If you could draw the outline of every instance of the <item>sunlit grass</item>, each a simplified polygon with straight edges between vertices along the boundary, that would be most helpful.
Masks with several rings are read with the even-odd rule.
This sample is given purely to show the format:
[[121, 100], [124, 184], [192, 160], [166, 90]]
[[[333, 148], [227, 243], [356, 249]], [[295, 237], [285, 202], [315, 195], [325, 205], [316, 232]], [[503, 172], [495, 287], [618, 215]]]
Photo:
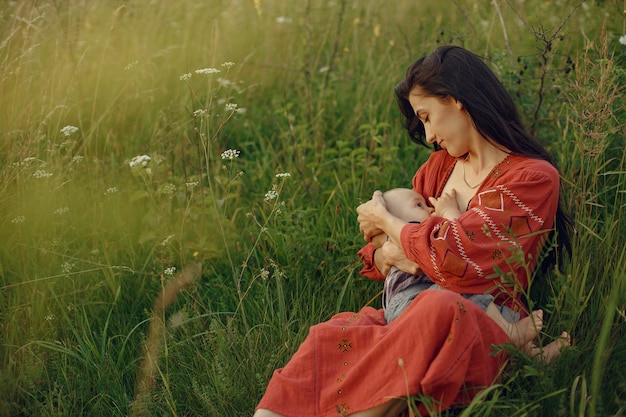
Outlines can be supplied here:
[[[250, 415], [274, 369], [283, 365], [307, 334], [308, 327], [342, 310], [355, 310], [374, 299], [381, 287], [360, 277], [356, 252], [362, 243], [353, 209], [374, 190], [407, 184], [428, 153], [409, 143], [399, 124], [392, 91], [408, 64], [443, 42], [463, 45], [487, 57], [514, 94], [527, 121], [558, 160], [576, 229], [573, 261], [534, 288], [538, 303], [548, 312], [547, 334], [572, 331], [574, 347], [549, 369], [519, 358], [500, 381], [466, 410], [464, 415], [620, 415], [626, 406], [625, 325], [624, 129], [623, 62], [611, 54], [624, 54], [622, 14], [613, 4], [527, 1], [522, 5], [471, 2], [393, 4], [372, 0], [353, 2], [246, 1], [166, 2], [44, 1], [7, 3], [1, 12], [0, 35], [0, 223], [5, 234], [0, 242], [0, 358], [0, 415]], [[202, 278], [185, 286], [166, 308], [155, 305], [161, 293], [187, 265], [203, 263]], [[146, 392], [136, 391], [151, 327], [158, 329], [153, 386]]]

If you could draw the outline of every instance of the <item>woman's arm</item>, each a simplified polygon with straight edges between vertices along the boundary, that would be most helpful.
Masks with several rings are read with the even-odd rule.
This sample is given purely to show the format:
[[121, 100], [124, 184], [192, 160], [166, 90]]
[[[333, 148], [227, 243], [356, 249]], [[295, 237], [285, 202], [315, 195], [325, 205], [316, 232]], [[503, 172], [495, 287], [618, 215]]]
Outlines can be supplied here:
[[[434, 196], [440, 184], [438, 183], [441, 177], [445, 182], [445, 171], [452, 168], [456, 160], [448, 156], [445, 150], [432, 153], [428, 161], [421, 166], [416, 173], [412, 181], [413, 189], [424, 196]], [[359, 258], [362, 260], [364, 265], [360, 273], [368, 278], [378, 280], [384, 280], [385, 277], [378, 268], [376, 264], [381, 264], [382, 253], [375, 253], [376, 247], [371, 243], [367, 243], [358, 253]], [[368, 234], [375, 234], [373, 230], [369, 230]], [[365, 231], [365, 225], [361, 225], [362, 230]], [[385, 200], [381, 198], [383, 205]], [[383, 260], [383, 264], [389, 264]]]
[[[399, 243], [401, 230], [407, 223], [392, 215], [387, 211], [385, 202], [380, 191], [376, 191], [370, 201], [360, 205], [357, 209], [359, 224], [366, 240], [371, 242], [357, 253], [365, 265], [360, 274], [379, 280], [384, 279], [390, 268], [393, 265], [406, 272], [417, 274], [420, 270], [417, 264], [407, 258]], [[379, 241], [382, 236], [384, 241]]]
[[358, 215], [357, 220], [360, 225], [360, 229], [364, 235], [366, 241], [371, 241], [372, 237], [381, 233], [385, 233], [389, 238], [393, 242], [400, 246], [400, 234], [403, 227], [408, 223], [391, 214], [388, 210], [381, 191], [375, 191], [371, 199], [357, 207], [357, 211]]
[[371, 243], [367, 245], [358, 252], [358, 255], [364, 263], [364, 267], [360, 272], [362, 275], [375, 280], [384, 280], [392, 265], [401, 270], [416, 275], [422, 272], [417, 264], [407, 258], [402, 248], [396, 245], [392, 241], [387, 241], [381, 248], [377, 248]]

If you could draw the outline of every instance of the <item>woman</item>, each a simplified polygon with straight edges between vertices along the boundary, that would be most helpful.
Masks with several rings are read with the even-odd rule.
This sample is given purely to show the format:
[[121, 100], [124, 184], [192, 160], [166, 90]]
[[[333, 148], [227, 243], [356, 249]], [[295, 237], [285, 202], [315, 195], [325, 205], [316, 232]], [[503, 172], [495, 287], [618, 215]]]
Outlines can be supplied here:
[[431, 143], [438, 149], [417, 172], [413, 180], [413, 189], [422, 195], [436, 197], [454, 191], [463, 213], [454, 221], [434, 216], [419, 224], [406, 223], [390, 214], [379, 191], [357, 209], [360, 226], [366, 240], [383, 233], [391, 239], [387, 242], [370, 242], [358, 253], [364, 263], [362, 274], [373, 279], [382, 279], [392, 265], [411, 273], [422, 272], [439, 285], [452, 291], [423, 291], [395, 321], [387, 325], [380, 310], [367, 307], [357, 313], [341, 313], [324, 323], [311, 327], [310, 334], [287, 365], [274, 373], [254, 416], [393, 416], [405, 409], [407, 396], [417, 396], [421, 413], [469, 403], [475, 394], [495, 381], [506, 359], [503, 352], [494, 355], [492, 347], [510, 341], [504, 331], [476, 305], [458, 294], [492, 294], [497, 304], [507, 306], [523, 316], [528, 315], [521, 298], [545, 241], [555, 231], [559, 246], [569, 251], [568, 221], [559, 204], [559, 175], [543, 147], [523, 129], [512, 99], [495, 75], [475, 54], [456, 46], [444, 46], [415, 62], [408, 70], [405, 79], [395, 89], [409, 135], [420, 144]]

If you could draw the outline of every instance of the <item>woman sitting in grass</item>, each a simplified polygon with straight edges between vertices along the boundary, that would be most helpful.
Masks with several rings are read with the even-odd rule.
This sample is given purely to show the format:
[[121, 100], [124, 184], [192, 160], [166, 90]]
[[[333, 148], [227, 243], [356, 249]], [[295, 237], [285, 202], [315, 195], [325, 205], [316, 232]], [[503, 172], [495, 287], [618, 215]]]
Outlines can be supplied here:
[[[547, 152], [522, 126], [512, 98], [495, 75], [479, 57], [458, 46], [443, 46], [412, 64], [396, 92], [410, 137], [418, 143], [435, 145], [435, 151], [413, 177], [413, 190], [422, 195], [438, 198], [453, 193], [461, 213], [453, 219], [432, 215], [420, 223], [408, 223], [389, 212], [380, 190], [357, 209], [360, 228], [368, 244], [358, 252], [365, 265], [361, 272], [366, 277], [383, 280], [392, 266], [414, 275], [423, 274], [436, 284], [451, 291], [423, 290], [394, 321], [387, 325], [383, 310], [366, 307], [357, 313], [340, 313], [328, 321], [311, 327], [309, 335], [285, 367], [276, 370], [254, 416], [395, 416], [407, 408], [407, 397], [412, 396], [419, 402], [418, 411], [422, 414], [468, 404], [476, 394], [496, 381], [507, 358], [505, 350], [494, 351], [493, 346], [512, 341], [508, 334], [477, 305], [459, 294], [490, 294], [496, 303], [523, 317], [529, 315], [522, 298], [545, 242], [554, 232], [559, 247], [569, 251], [568, 219], [559, 206], [559, 174]], [[383, 234], [390, 238], [385, 244], [374, 237]]]

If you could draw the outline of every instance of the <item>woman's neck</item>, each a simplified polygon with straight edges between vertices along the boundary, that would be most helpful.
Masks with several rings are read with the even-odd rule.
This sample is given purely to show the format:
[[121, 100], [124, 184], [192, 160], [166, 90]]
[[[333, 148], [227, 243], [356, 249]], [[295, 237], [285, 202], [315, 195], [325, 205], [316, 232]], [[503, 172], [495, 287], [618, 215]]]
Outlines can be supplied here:
[[478, 146], [471, 147], [470, 149], [463, 159], [467, 173], [475, 177], [481, 177], [485, 175], [504, 159], [509, 154], [508, 150], [499, 148], [484, 139]]

